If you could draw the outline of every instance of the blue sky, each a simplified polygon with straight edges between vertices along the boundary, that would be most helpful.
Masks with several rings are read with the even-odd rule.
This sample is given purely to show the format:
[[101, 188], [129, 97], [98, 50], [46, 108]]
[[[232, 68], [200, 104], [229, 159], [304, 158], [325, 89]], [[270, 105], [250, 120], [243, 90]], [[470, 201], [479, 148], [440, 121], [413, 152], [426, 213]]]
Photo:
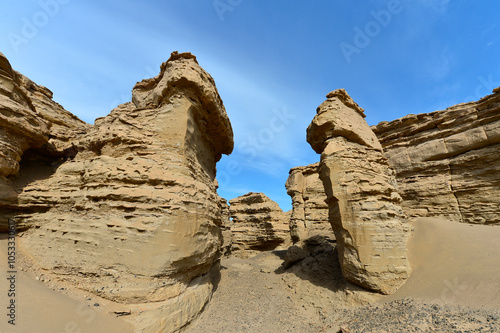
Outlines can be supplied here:
[[106, 116], [115, 105], [129, 101], [131, 89], [137, 81], [157, 75], [160, 65], [174, 50], [193, 52], [201, 65], [214, 78], [232, 123], [235, 136], [235, 151], [218, 163], [219, 194], [228, 199], [250, 192], [264, 192], [286, 211], [292, 207], [284, 186], [290, 168], [317, 162], [319, 158], [305, 141], [306, 129], [328, 92], [344, 87], [357, 103], [366, 110], [368, 124], [372, 125], [384, 120], [392, 120], [411, 113], [432, 112], [455, 104], [479, 99], [500, 84], [500, 67], [498, 61], [500, 46], [500, 1], [435, 0], [329, 0], [303, 1], [211, 0], [115, 1], [52, 0], [32, 1], [2, 0], [0, 4], [0, 51], [6, 55], [14, 68], [53, 91], [55, 100], [85, 121], [92, 123], [96, 117]]

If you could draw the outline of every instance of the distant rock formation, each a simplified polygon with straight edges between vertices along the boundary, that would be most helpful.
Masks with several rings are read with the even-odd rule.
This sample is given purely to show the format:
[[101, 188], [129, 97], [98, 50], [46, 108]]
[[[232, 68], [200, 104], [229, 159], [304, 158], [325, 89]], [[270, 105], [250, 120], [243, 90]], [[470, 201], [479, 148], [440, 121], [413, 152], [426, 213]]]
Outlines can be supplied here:
[[292, 239], [294, 243], [305, 240], [314, 236], [324, 236], [331, 240], [336, 240], [328, 216], [328, 205], [326, 202], [327, 197], [321, 180], [319, 176], [319, 163], [315, 163], [307, 166], [296, 167], [291, 169], [286, 184], [287, 193], [292, 197], [292, 210], [290, 222], [290, 231]]
[[221, 255], [227, 255], [231, 254], [233, 239], [232, 233], [231, 229], [233, 225], [233, 223], [230, 217], [229, 206], [227, 199], [221, 198], [220, 202], [222, 210], [222, 222], [220, 227], [222, 232], [221, 251]]
[[232, 240], [231, 253], [237, 256], [244, 257], [254, 254], [258, 251], [267, 251], [279, 248], [285, 248], [291, 244], [288, 221], [289, 219], [289, 214], [283, 212], [277, 203], [273, 201], [262, 193], [256, 193], [252, 192], [230, 200], [229, 214], [232, 219], [230, 228]]
[[364, 119], [364, 110], [353, 101], [344, 90], [337, 90], [327, 94], [327, 100], [318, 107], [316, 115], [307, 130], [307, 140], [317, 153], [321, 153], [320, 174], [327, 195], [330, 212], [329, 216], [338, 244], [339, 258], [344, 277], [349, 281], [366, 288], [386, 294], [392, 293], [405, 282], [409, 275], [410, 269], [407, 257], [406, 244], [409, 233], [405, 215], [400, 205], [401, 199], [396, 190], [396, 181], [384, 155], [377, 138]]
[[[22, 151], [50, 144], [38, 153], [34, 162], [9, 180], [17, 192], [11, 204], [1, 206], [2, 216], [13, 218], [24, 233], [21, 246], [34, 260], [35, 264], [53, 275], [53, 279], [68, 281], [78, 287], [113, 301], [130, 304], [149, 303], [146, 307], [138, 307], [134, 312], [137, 330], [143, 332], [172, 332], [181, 328], [201, 311], [212, 295], [211, 269], [216, 268], [221, 242], [220, 226], [223, 220], [223, 204], [216, 192], [216, 164], [223, 154], [230, 154], [233, 148], [233, 135], [231, 125], [212, 78], [198, 64], [194, 55], [174, 52], [168, 61], [162, 64], [160, 75], [137, 83], [132, 92], [132, 101], [118, 106], [107, 116], [96, 120], [94, 126], [84, 124], [58, 106], [50, 103], [51, 93], [22, 77], [17, 79], [1, 57], [2, 73], [1, 128], [0, 141], [10, 140], [0, 159], [2, 178], [15, 175]], [[51, 162], [45, 166], [40, 162], [42, 158]], [[19, 86], [27, 86], [25, 93]]]
[[425, 114], [411, 115], [389, 122], [382, 122], [372, 128], [378, 137], [391, 166], [395, 169], [400, 193], [405, 201], [401, 204], [409, 217], [427, 216], [444, 218], [454, 221], [481, 224], [500, 224], [500, 88], [496, 88], [492, 95], [486, 96], [478, 101], [456, 105], [443, 111], [437, 111]]

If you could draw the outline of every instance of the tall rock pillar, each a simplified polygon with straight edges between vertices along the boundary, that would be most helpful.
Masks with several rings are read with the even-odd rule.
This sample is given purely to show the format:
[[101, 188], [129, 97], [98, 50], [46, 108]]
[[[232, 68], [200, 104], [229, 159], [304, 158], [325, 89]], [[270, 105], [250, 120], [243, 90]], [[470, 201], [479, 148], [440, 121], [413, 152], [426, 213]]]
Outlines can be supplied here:
[[318, 107], [316, 115], [307, 130], [307, 140], [315, 151], [321, 154], [320, 174], [325, 190], [329, 207], [329, 218], [339, 246], [339, 258], [344, 277], [351, 282], [371, 290], [386, 294], [392, 293], [405, 282], [409, 275], [410, 271], [406, 248], [409, 231], [405, 216], [400, 205], [402, 200], [396, 189], [396, 183], [393, 172], [383, 154], [381, 146], [377, 138], [364, 119], [364, 110], [357, 105], [343, 89], [331, 92], [327, 96], [327, 100]]

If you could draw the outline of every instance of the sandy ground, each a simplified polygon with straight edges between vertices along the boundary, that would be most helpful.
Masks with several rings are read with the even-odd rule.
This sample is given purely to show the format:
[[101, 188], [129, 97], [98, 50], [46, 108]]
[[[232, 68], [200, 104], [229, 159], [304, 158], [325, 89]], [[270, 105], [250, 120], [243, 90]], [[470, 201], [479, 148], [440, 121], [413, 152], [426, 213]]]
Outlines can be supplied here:
[[437, 219], [421, 219], [413, 224], [414, 231], [408, 245], [412, 274], [407, 283], [394, 294], [387, 297], [370, 294], [346, 282], [340, 274], [336, 251], [320, 253], [307, 259], [283, 272], [279, 268], [281, 261], [278, 256], [264, 253], [257, 257], [245, 260], [234, 258], [223, 259], [222, 264], [226, 269], [221, 272], [222, 278], [212, 300], [203, 316], [188, 329], [187, 333], [216, 332], [334, 332], [402, 332], [500, 332], [500, 227], [461, 224]]
[[60, 333], [107, 332], [114, 333], [133, 332], [132, 328], [129, 324], [110, 313], [106, 302], [94, 297], [86, 297], [80, 293], [72, 291], [72, 297], [65, 295], [66, 289], [58, 292], [51, 289], [45, 284], [25, 272], [17, 270], [15, 290], [16, 314], [15, 326], [9, 324], [7, 314], [9, 303], [8, 291], [10, 287], [7, 263], [7, 242], [6, 235], [1, 234], [0, 240], [0, 333]]
[[[408, 282], [393, 295], [386, 297], [369, 293], [345, 281], [341, 275], [335, 247], [316, 253], [285, 270], [281, 265], [284, 252], [266, 252], [249, 259], [230, 257], [221, 259], [221, 277], [212, 299], [201, 316], [185, 329], [187, 333], [234, 332], [347, 332], [500, 332], [500, 227], [467, 225], [432, 219], [422, 219], [414, 224], [414, 232], [409, 244], [409, 256], [413, 272]], [[71, 288], [67, 285], [52, 289], [31, 275], [19, 270], [16, 276], [16, 327], [7, 323], [8, 290], [7, 243], [4, 235], [0, 235], [0, 308], [3, 313], [0, 317], [0, 333], [121, 332], [133, 332], [133, 328], [121, 317], [117, 319], [115, 305]]]
[[394, 294], [384, 300], [388, 301], [408, 297], [412, 297], [444, 304], [456, 304], [500, 309], [500, 227], [496, 226], [471, 225], [433, 219], [421, 219], [416, 223], [413, 235], [408, 244], [408, 252], [412, 270], [411, 276], [407, 283]]

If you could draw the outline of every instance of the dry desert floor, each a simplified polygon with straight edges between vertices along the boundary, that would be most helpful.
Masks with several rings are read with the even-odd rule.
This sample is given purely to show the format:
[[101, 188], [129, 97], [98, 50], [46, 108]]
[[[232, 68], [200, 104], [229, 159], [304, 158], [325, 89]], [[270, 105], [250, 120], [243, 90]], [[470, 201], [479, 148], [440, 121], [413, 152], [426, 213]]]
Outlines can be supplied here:
[[[317, 253], [286, 269], [282, 266], [284, 251], [265, 252], [248, 259], [230, 257], [222, 259], [220, 275], [213, 297], [202, 315], [184, 330], [189, 333], [230, 332], [479, 332], [500, 332], [500, 227], [461, 224], [435, 219], [421, 219], [413, 224], [414, 231], [408, 245], [412, 274], [408, 282], [393, 295], [383, 297], [369, 293], [345, 281], [341, 275], [335, 247]], [[0, 317], [0, 333], [133, 332], [131, 318], [122, 315], [127, 308], [75, 289], [71, 286], [55, 284], [44, 280], [43, 272], [38, 271], [35, 275], [19, 270], [16, 283], [16, 327], [7, 324], [7, 242], [4, 234], [0, 239], [0, 277], [1, 307], [5, 313]], [[17, 241], [22, 246], [22, 236]]]

